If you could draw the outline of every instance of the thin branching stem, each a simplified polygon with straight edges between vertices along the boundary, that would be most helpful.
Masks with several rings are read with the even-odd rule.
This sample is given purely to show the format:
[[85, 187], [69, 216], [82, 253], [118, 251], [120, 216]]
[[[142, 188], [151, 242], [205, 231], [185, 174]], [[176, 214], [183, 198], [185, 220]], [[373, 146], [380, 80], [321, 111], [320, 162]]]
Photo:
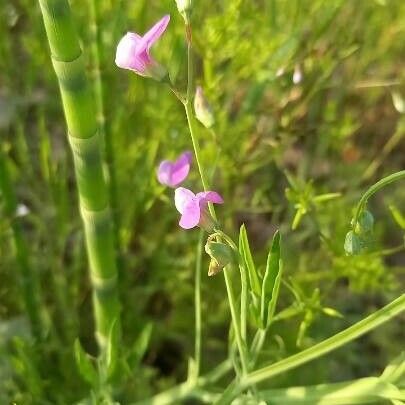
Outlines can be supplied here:
[[[192, 102], [194, 83], [194, 73], [193, 52], [191, 42], [191, 28], [188, 24], [186, 27], [187, 41], [188, 78], [187, 87], [187, 97], [184, 106], [192, 142], [199, 171], [203, 187], [206, 192], [209, 189], [207, 177], [202, 163], [200, 146], [195, 129], [195, 122], [192, 109]], [[229, 272], [232, 268], [228, 266], [223, 270], [226, 287], [235, 336], [238, 348], [243, 373], [246, 374], [248, 370], [248, 354], [241, 333], [241, 327], [236, 306], [236, 299]], [[217, 219], [215, 210], [212, 204], [208, 204], [210, 213], [215, 220]]]
[[331, 337], [307, 349], [273, 364], [254, 371], [250, 373], [239, 381], [232, 382], [215, 404], [219, 405], [228, 404], [239, 394], [251, 386], [304, 364], [316, 358], [318, 358], [340, 347], [378, 327], [384, 323], [397, 316], [405, 310], [405, 294], [402, 295], [379, 310], [353, 325]]

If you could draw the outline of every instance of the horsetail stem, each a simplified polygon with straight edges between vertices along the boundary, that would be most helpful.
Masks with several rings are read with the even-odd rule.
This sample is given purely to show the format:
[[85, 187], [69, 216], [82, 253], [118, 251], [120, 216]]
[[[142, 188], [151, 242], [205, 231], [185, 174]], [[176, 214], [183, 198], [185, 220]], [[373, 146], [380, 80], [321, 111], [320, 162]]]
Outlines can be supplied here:
[[81, 216], [83, 220], [92, 287], [97, 341], [103, 353], [109, 333], [115, 320], [119, 323], [120, 311], [117, 289], [117, 271], [115, 259], [113, 240], [113, 233], [107, 187], [102, 168], [102, 160], [101, 153], [102, 139], [100, 135], [92, 97], [91, 89], [87, 81], [83, 56], [73, 22], [69, 5], [67, 0], [39, 0], [51, 53], [52, 62], [59, 84], [68, 132], [68, 137], [73, 156], [78, 191]]

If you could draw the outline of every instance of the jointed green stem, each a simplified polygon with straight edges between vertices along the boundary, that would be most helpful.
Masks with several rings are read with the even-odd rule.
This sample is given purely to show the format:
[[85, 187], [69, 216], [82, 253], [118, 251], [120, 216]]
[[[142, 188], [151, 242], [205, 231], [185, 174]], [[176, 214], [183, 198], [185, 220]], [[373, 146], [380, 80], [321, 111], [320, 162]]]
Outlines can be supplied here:
[[111, 328], [115, 319], [120, 325], [119, 304], [116, 285], [117, 281], [117, 272], [115, 260], [111, 219], [106, 182], [103, 174], [101, 152], [102, 140], [100, 135], [93, 102], [92, 92], [86, 78], [84, 62], [77, 35], [74, 26], [69, 5], [67, 0], [39, 0], [52, 57], [53, 64], [59, 83], [68, 131], [68, 136], [73, 154], [80, 205], [80, 209], [85, 231], [86, 243], [90, 267], [90, 273], [93, 289], [93, 298], [96, 328], [96, 335], [100, 348], [104, 349]]

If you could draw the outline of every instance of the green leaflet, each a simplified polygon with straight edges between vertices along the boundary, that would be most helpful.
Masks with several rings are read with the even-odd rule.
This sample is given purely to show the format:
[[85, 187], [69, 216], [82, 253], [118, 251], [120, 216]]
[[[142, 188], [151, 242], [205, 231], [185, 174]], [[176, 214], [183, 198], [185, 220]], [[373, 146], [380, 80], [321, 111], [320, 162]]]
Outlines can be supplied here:
[[120, 329], [118, 326], [118, 322], [116, 318], [112, 323], [108, 338], [107, 346], [106, 351], [106, 365], [107, 377], [112, 376], [115, 370], [117, 362], [118, 354], [118, 346]]
[[265, 273], [262, 284], [261, 299], [261, 309], [260, 311], [262, 324], [264, 328], [268, 326], [269, 319], [274, 315], [275, 308], [278, 296], [281, 279], [281, 269], [280, 246], [280, 235], [277, 230], [273, 237], [272, 244], [268, 255]]
[[244, 224], [240, 227], [239, 240], [239, 251], [245, 265], [248, 271], [250, 286], [252, 292], [259, 298], [261, 294], [261, 289], [259, 279], [252, 256], [247, 235], [246, 228]]
[[148, 347], [150, 340], [152, 332], [153, 327], [152, 323], [148, 323], [142, 330], [136, 340], [132, 348], [128, 357], [128, 363], [131, 369], [134, 369], [138, 367]]
[[385, 381], [392, 383], [396, 383], [405, 377], [405, 350], [392, 361], [390, 363], [384, 370], [380, 378]]
[[391, 212], [392, 216], [395, 221], [401, 228], [405, 230], [405, 218], [395, 205], [392, 204], [388, 206]]
[[79, 339], [76, 339], [74, 345], [74, 350], [76, 363], [79, 372], [83, 379], [93, 386], [97, 384], [98, 379], [98, 375], [91, 358], [84, 350], [81, 345]]
[[277, 303], [280, 289], [283, 267], [283, 263], [281, 259], [279, 262], [279, 268], [278, 273], [275, 280], [272, 296], [268, 307], [267, 326], [269, 326], [270, 321], [273, 317], [275, 313]]

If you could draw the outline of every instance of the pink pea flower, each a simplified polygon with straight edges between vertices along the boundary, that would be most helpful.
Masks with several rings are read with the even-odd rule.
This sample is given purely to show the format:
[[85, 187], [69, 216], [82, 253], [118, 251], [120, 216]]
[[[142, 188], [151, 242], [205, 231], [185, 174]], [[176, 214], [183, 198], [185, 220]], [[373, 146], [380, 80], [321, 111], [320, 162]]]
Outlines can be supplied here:
[[165, 160], [160, 163], [157, 173], [158, 180], [161, 184], [166, 185], [170, 187], [175, 187], [184, 181], [188, 175], [190, 167], [192, 160], [192, 152], [186, 151], [180, 155], [178, 159], [173, 162], [168, 160]]
[[157, 22], [143, 37], [136, 33], [128, 32], [120, 41], [117, 46], [115, 62], [118, 67], [131, 70], [142, 76], [156, 78], [154, 79], [161, 80], [168, 72], [152, 58], [150, 54], [150, 48], [161, 36], [165, 31], [170, 20], [170, 15], [165, 15], [162, 19]]
[[217, 192], [213, 191], [200, 192], [196, 194], [186, 188], [180, 187], [175, 190], [175, 205], [181, 216], [179, 224], [183, 229], [190, 229], [199, 226], [210, 231], [213, 226], [213, 220], [207, 210], [207, 206], [209, 202], [219, 204], [223, 204], [223, 199]]

